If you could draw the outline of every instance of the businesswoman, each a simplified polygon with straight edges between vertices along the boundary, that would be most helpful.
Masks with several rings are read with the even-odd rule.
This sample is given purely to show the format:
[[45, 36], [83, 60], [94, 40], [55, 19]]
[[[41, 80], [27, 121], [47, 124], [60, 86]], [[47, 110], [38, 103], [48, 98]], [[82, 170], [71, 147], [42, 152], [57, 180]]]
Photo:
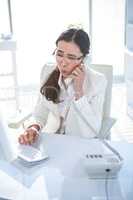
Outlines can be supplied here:
[[84, 30], [75, 28], [71, 28], [61, 33], [61, 34], [56, 41], [56, 48], [54, 54], [56, 59], [56, 63], [50, 64], [46, 64], [42, 69], [40, 79], [40, 90], [38, 99], [29, 124], [28, 123], [27, 128], [24, 133], [19, 136], [19, 144], [31, 144], [36, 141], [37, 138], [42, 131], [48, 133], [54, 133], [70, 135], [78, 135], [82, 137], [91, 138], [97, 136], [95, 135], [100, 129], [101, 125], [103, 108], [104, 98], [106, 86], [106, 79], [102, 74], [98, 73], [86, 66], [85, 67], [84, 60], [88, 53], [89, 55], [90, 45], [90, 41], [88, 35]]

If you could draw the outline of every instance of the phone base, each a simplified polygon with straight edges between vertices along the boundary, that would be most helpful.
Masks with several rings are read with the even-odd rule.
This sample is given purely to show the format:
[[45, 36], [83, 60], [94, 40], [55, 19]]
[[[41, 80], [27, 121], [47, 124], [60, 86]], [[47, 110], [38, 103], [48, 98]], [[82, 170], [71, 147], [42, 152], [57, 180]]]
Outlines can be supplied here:
[[94, 179], [110, 179], [117, 178], [119, 172], [121, 168], [123, 163], [112, 153], [110, 154], [87, 154], [84, 158], [84, 164], [86, 172], [89, 178]]

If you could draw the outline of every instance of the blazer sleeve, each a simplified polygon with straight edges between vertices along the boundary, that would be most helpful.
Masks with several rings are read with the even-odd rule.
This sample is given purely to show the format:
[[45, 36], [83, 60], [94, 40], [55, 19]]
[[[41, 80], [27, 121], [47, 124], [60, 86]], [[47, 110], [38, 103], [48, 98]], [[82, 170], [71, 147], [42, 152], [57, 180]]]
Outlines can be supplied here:
[[103, 113], [103, 107], [105, 95], [107, 83], [107, 81], [103, 75], [101, 75], [98, 79], [95, 84], [97, 89], [96, 88], [95, 92], [89, 92], [79, 99], [74, 101], [75, 107], [79, 110], [79, 114], [84, 122], [89, 126], [89, 129], [93, 129], [92, 130], [96, 136], [100, 130], [102, 121]]
[[[38, 124], [42, 129], [45, 125], [48, 117], [49, 112], [48, 105], [47, 107], [48, 102], [46, 98], [40, 93], [40, 90], [39, 92], [36, 104], [32, 113], [32, 115], [26, 126], [28, 127], [29, 126], [33, 124]], [[52, 71], [54, 70], [54, 66], [53, 65], [49, 65], [48, 64], [44, 65], [41, 71], [40, 76], [40, 87], [44, 84], [47, 79]]]

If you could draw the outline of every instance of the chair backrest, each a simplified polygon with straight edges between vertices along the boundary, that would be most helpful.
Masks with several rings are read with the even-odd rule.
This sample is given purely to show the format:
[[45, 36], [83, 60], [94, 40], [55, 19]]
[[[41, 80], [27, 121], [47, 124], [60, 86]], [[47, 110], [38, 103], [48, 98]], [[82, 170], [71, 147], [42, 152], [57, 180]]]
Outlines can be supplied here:
[[111, 104], [112, 92], [112, 88], [113, 72], [113, 67], [111, 65], [97, 64], [91, 64], [90, 67], [96, 71], [97, 71], [104, 74], [108, 82], [107, 81], [107, 86], [105, 95], [105, 99], [103, 109], [103, 118], [108, 118], [110, 116]]

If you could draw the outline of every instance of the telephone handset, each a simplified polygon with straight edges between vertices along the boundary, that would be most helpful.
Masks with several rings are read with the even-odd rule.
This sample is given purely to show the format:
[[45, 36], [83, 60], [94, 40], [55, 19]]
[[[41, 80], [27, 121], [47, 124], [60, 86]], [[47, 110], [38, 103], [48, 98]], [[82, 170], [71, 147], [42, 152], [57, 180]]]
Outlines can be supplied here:
[[[80, 67], [78, 68], [81, 68], [84, 66], [83, 63], [84, 62], [80, 62], [79, 64], [74, 67], [74, 69], [68, 77], [67, 79], [68, 79], [72, 80], [74, 77], [73, 73], [76, 69], [76, 68]], [[81, 66], [82, 66], [82, 67], [81, 67]]]
[[[64, 85], [69, 83], [74, 79], [74, 75], [73, 74], [74, 70], [78, 67], [80, 67], [81, 63], [77, 65], [76, 65], [74, 69], [71, 73], [65, 80], [65, 81]], [[63, 81], [64, 83], [64, 80]]]

